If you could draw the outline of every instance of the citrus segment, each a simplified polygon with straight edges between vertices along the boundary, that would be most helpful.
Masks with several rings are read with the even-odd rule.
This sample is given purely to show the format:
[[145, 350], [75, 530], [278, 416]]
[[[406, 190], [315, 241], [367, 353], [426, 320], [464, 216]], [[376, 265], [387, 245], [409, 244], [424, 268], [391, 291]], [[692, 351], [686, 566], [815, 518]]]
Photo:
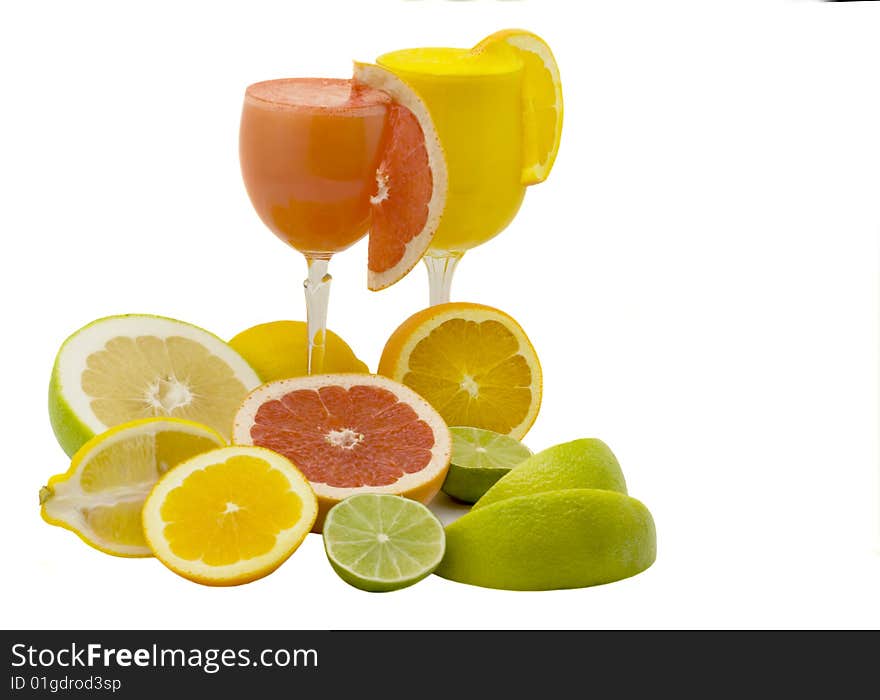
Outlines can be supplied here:
[[141, 525], [141, 509], [146, 496], [159, 478], [178, 463], [224, 444], [223, 437], [206, 426], [178, 419], [154, 418], [122, 424], [90, 440], [75, 455], [67, 473], [53, 476], [40, 493], [41, 515], [49, 523], [71, 530], [88, 544], [107, 553], [122, 556], [149, 556], [151, 552], [143, 536]]
[[509, 498], [468, 513], [446, 527], [446, 554], [436, 573], [442, 577], [472, 585], [511, 590], [541, 590], [583, 587], [607, 583], [635, 575], [648, 568], [656, 558], [656, 539], [655, 526], [650, 512], [640, 501], [613, 491], [590, 489], [569, 489]]
[[126, 315], [100, 319], [82, 328], [67, 339], [58, 352], [50, 383], [49, 410], [52, 424], [61, 446], [72, 455], [86, 440], [112, 426], [135, 419], [159, 416], [170, 416], [201, 422], [228, 436], [234, 412], [247, 392], [260, 383], [258, 376], [236, 352], [217, 337], [195, 326], [169, 318], [141, 315]]
[[445, 537], [442, 525], [426, 506], [402, 497], [384, 494], [359, 494], [350, 497], [333, 507], [328, 514], [323, 529], [323, 537], [327, 556], [335, 571], [349, 584], [363, 590], [378, 592], [396, 590], [414, 584], [434, 571], [442, 559], [445, 547]]
[[616, 457], [603, 441], [593, 438], [584, 438], [553, 446], [526, 459], [495, 483], [473, 507], [479, 508], [507, 498], [549, 491], [578, 488], [602, 489], [627, 494], [625, 478]]
[[317, 513], [315, 496], [302, 474], [285, 458], [268, 450], [252, 447], [226, 447], [207, 452], [183, 463], [160, 480], [148, 497], [143, 509], [143, 525], [146, 538], [155, 555], [169, 568], [185, 578], [208, 585], [237, 585], [258, 579], [273, 571], [294, 552], [310, 529]]
[[328, 509], [338, 501], [361, 491], [404, 495], [426, 503], [437, 493], [447, 472], [451, 447], [450, 433], [441, 417], [419, 396], [406, 387], [385, 378], [372, 375], [341, 374], [313, 376], [283, 380], [264, 385], [249, 395], [236, 415], [233, 437], [236, 444], [252, 444], [270, 449], [289, 458], [310, 481], [320, 501], [321, 511], [316, 527], [318, 531]]
[[559, 149], [563, 118], [563, 102], [561, 80], [558, 66], [548, 44], [538, 36], [527, 31], [514, 29], [499, 31], [485, 38], [473, 49], [474, 53], [511, 51], [523, 62], [523, 152], [524, 158], [523, 183], [528, 185], [542, 182], [548, 177]]
[[355, 63], [354, 81], [387, 92], [395, 102], [389, 106], [384, 153], [376, 175], [377, 183], [376, 191], [371, 200], [372, 210], [369, 240], [368, 285], [371, 290], [380, 290], [400, 280], [415, 266], [429, 246], [438, 227], [445, 205], [447, 189], [447, 168], [441, 144], [426, 106], [409, 85], [394, 74], [376, 65]]
[[[229, 345], [241, 355], [257, 373], [263, 382], [306, 375], [308, 346], [307, 325], [304, 321], [276, 321], [256, 325], [241, 332], [229, 341]], [[334, 332], [327, 330], [325, 336], [325, 352], [323, 370], [327, 373], [351, 372], [360, 373], [370, 372], [367, 365], [357, 358], [349, 345]]]
[[442, 488], [447, 495], [466, 503], [474, 503], [500, 479], [533, 453], [515, 438], [492, 431], [471, 427], [458, 426], [449, 428], [453, 439], [452, 454], [450, 468]]
[[387, 341], [379, 366], [379, 373], [406, 384], [430, 402], [449, 425], [478, 427], [521, 439], [535, 421], [541, 401], [541, 369], [536, 353], [524, 331], [509, 315], [491, 307], [456, 301], [431, 307], [415, 314], [402, 324]]

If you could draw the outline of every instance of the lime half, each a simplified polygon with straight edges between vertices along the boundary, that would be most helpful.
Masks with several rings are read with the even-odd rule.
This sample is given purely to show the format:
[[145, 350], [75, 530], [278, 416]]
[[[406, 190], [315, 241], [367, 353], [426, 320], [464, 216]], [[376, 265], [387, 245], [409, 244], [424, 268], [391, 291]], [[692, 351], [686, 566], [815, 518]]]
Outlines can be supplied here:
[[453, 441], [451, 465], [442, 489], [447, 495], [466, 503], [474, 503], [481, 498], [483, 494], [514, 467], [532, 455], [531, 450], [514, 438], [488, 430], [472, 427], [451, 427], [450, 431]]
[[323, 538], [328, 559], [341, 578], [354, 587], [367, 591], [382, 592], [400, 589], [411, 585], [426, 577], [439, 566], [445, 551], [445, 534], [441, 523], [423, 504], [403, 497], [385, 494], [359, 494], [350, 497], [334, 506], [328, 513], [323, 528]]

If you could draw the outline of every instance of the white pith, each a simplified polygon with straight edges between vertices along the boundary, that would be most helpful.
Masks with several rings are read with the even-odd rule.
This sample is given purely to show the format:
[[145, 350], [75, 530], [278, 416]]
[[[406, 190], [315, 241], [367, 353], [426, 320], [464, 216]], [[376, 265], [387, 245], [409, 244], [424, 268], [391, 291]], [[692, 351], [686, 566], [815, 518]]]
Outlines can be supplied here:
[[239, 445], [253, 445], [250, 433], [257, 411], [265, 402], [278, 399], [290, 392], [298, 390], [314, 390], [327, 386], [337, 386], [347, 389], [357, 385], [376, 386], [389, 390], [414, 410], [420, 419], [425, 421], [435, 434], [429, 463], [420, 471], [405, 474], [391, 484], [365, 487], [338, 487], [318, 482], [310, 482], [316, 494], [334, 500], [341, 500], [356, 493], [363, 493], [367, 488], [372, 493], [400, 494], [427, 483], [447, 468], [451, 454], [451, 436], [445, 423], [438, 413], [418, 394], [404, 385], [379, 375], [349, 374], [317, 375], [281, 380], [265, 384], [249, 394], [236, 415], [233, 430], [233, 443]]
[[364, 433], [360, 433], [349, 428], [345, 428], [341, 430], [333, 430], [327, 433], [325, 437], [326, 441], [332, 445], [339, 448], [349, 450], [353, 449], [364, 440]]
[[473, 398], [477, 397], [479, 393], [479, 385], [475, 381], [473, 377], [469, 375], [465, 375], [460, 384], [460, 389], [468, 393]]
[[174, 410], [186, 406], [192, 401], [193, 395], [188, 384], [173, 376], [158, 377], [147, 389], [144, 399], [150, 406], [164, 413], [171, 414]]
[[377, 191], [376, 195], [370, 196], [370, 204], [377, 205], [388, 199], [389, 195], [389, 177], [387, 173], [380, 168], [376, 173]]

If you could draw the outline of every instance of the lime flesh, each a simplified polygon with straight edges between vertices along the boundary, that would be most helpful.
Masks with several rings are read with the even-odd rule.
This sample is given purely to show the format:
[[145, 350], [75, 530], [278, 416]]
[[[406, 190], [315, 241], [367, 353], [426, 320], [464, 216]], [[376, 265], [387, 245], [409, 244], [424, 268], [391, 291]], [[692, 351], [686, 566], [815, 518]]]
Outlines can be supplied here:
[[451, 465], [442, 489], [449, 496], [465, 503], [474, 503], [499, 480], [513, 468], [532, 455], [531, 450], [514, 438], [488, 430], [465, 426], [449, 428], [453, 441]]
[[382, 592], [400, 589], [411, 585], [426, 577], [437, 568], [445, 553], [445, 535], [442, 525], [424, 504], [398, 496], [383, 494], [358, 494], [344, 500], [330, 510], [323, 525], [323, 536], [326, 554], [332, 566], [342, 579], [354, 587], [371, 592]]

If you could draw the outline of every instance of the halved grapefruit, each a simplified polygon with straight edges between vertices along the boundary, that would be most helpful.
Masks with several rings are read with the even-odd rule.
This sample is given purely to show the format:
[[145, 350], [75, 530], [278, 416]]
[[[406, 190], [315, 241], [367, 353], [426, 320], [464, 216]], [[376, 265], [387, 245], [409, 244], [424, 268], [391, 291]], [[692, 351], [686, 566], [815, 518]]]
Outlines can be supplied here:
[[368, 288], [375, 291], [383, 289], [400, 280], [417, 264], [429, 246], [437, 229], [445, 206], [447, 189], [447, 169], [442, 147], [426, 105], [409, 85], [389, 71], [373, 64], [355, 63], [353, 81], [384, 91], [392, 97], [393, 102], [389, 107], [386, 143], [381, 163], [377, 171], [377, 189], [371, 200], [372, 208], [368, 258]]
[[360, 493], [381, 493], [399, 495], [426, 503], [438, 492], [447, 474], [451, 453], [451, 436], [443, 419], [424, 399], [406, 386], [382, 376], [355, 374], [327, 374], [279, 380], [259, 387], [246, 397], [235, 418], [232, 440], [237, 444], [261, 446], [282, 454], [297, 466], [311, 483], [319, 502], [319, 513], [313, 531], [320, 533], [327, 510], [349, 496]]

